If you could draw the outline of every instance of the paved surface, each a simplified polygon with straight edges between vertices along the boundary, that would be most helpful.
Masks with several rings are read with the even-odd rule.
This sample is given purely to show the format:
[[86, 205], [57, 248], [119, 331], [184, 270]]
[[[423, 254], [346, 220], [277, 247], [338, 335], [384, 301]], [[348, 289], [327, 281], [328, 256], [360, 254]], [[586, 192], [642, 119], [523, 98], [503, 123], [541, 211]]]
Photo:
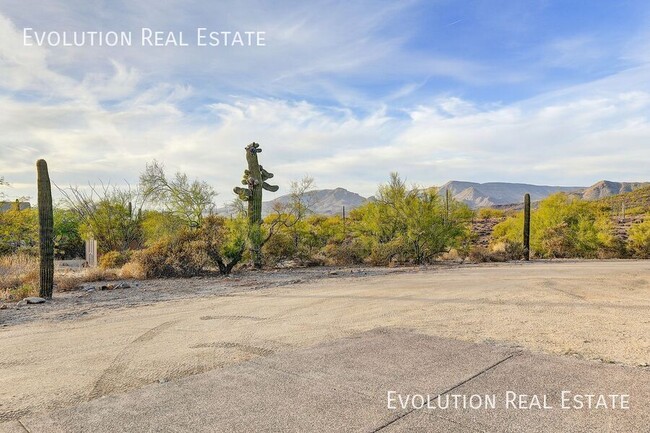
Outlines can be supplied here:
[[[540, 432], [581, 431], [646, 432], [650, 423], [650, 374], [649, 370], [517, 351], [511, 348], [465, 342], [421, 334], [406, 330], [381, 328], [302, 349], [282, 352], [166, 383], [155, 383], [123, 394], [115, 394], [49, 413], [37, 413], [0, 425], [0, 430], [11, 432], [115, 432], [124, 431], [191, 432], [314, 431], [406, 432], [417, 431], [448, 432]], [[429, 394], [434, 401], [437, 395], [496, 395], [496, 409], [416, 409], [408, 406], [403, 409], [387, 409], [387, 392], [392, 390], [402, 395]], [[560, 409], [559, 395], [564, 390], [586, 394], [629, 394], [630, 409]], [[523, 394], [546, 394], [553, 409], [505, 409], [505, 395], [507, 391]]]

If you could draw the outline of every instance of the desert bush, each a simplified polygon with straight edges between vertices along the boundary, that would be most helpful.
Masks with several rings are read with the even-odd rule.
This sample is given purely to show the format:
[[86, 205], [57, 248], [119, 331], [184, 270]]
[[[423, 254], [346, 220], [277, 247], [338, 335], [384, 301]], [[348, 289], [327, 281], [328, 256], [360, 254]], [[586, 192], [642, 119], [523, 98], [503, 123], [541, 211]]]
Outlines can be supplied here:
[[468, 226], [473, 212], [465, 205], [453, 200], [446, 206], [435, 191], [413, 187], [409, 189], [397, 173], [392, 173], [388, 183], [380, 186], [376, 202], [369, 203], [351, 212], [352, 228], [355, 235], [361, 239], [369, 241], [371, 245], [369, 262], [373, 264], [387, 264], [395, 261], [416, 264], [429, 262], [442, 253], [461, 246], [470, 233]]
[[500, 262], [506, 262], [506, 255], [505, 251], [493, 251], [484, 247], [478, 246], [470, 249], [468, 257], [468, 260], [473, 263]]
[[203, 243], [208, 259], [212, 265], [217, 266], [221, 274], [225, 275], [230, 274], [232, 270], [244, 257], [249, 226], [246, 218], [242, 217], [228, 219], [218, 216], [209, 216], [204, 218], [202, 226], [198, 233], [199, 240]]
[[162, 239], [154, 243], [150, 246], [133, 254], [133, 261], [141, 268], [145, 278], [158, 277], [188, 277], [200, 274], [209, 262], [205, 242], [199, 237], [199, 232], [186, 230], [176, 236]]
[[[55, 272], [55, 292], [68, 291], [73, 290], [79, 287], [83, 283], [87, 280], [82, 276], [82, 273], [85, 273], [84, 270], [70, 270], [72, 271], [60, 272]], [[91, 278], [88, 281], [96, 281]]]
[[[539, 208], [531, 213], [531, 253], [540, 257], [553, 258], [566, 258], [571, 257], [594, 258], [604, 251], [610, 251], [615, 245], [615, 239], [612, 233], [612, 225], [608, 215], [595, 204], [560, 193], [551, 196], [540, 202]], [[492, 235], [493, 243], [500, 242], [509, 242], [520, 245], [523, 241], [523, 211], [496, 225]]]
[[146, 279], [146, 274], [143, 269], [139, 262], [131, 261], [122, 266], [119, 273], [120, 278], [125, 279]]
[[326, 264], [331, 265], [344, 266], [362, 264], [369, 255], [369, 250], [368, 246], [363, 244], [364, 243], [357, 239], [348, 239], [339, 243], [329, 243], [321, 251]]
[[264, 259], [267, 265], [273, 266], [282, 261], [287, 259], [292, 258], [296, 255], [297, 249], [294, 240], [289, 233], [283, 231], [279, 231], [269, 238], [269, 239], [264, 245], [262, 250]]
[[482, 208], [478, 210], [476, 214], [476, 218], [481, 219], [488, 219], [501, 218], [505, 216], [505, 212], [503, 210], [490, 208]]
[[635, 256], [645, 258], [650, 258], [650, 218], [646, 218], [643, 222], [635, 224], [630, 228], [628, 235], [629, 235], [628, 240], [629, 247]]
[[524, 255], [524, 247], [522, 243], [512, 242], [507, 241], [505, 244], [504, 251], [506, 260], [510, 261], [513, 260], [521, 260]]
[[492, 244], [489, 249], [490, 252], [495, 253], [501, 256], [508, 261], [516, 260], [520, 260], [523, 258], [524, 252], [523, 244], [515, 242], [509, 241], [500, 241]]
[[0, 212], [0, 254], [5, 255], [23, 252], [35, 255], [38, 253], [38, 213], [36, 208], [18, 210], [13, 208], [6, 212]]
[[126, 251], [122, 252], [118, 251], [109, 251], [109, 252], [102, 254], [99, 259], [99, 267], [102, 269], [109, 269], [120, 268], [129, 261], [130, 253]]

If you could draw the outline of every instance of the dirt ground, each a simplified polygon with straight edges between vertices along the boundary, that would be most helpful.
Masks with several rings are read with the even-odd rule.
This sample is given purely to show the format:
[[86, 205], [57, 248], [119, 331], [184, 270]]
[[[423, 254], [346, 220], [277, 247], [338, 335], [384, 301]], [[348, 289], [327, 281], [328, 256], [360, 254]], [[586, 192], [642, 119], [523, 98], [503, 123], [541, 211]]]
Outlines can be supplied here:
[[45, 305], [10, 306], [0, 312], [0, 423], [35, 411], [52, 409], [144, 386], [149, 383], [169, 381], [274, 353], [301, 348], [380, 327], [410, 328], [426, 334], [511, 347], [645, 368], [650, 364], [650, 261], [562, 261], [396, 269], [361, 268], [336, 270], [324, 268], [243, 273], [226, 279], [220, 277], [129, 282], [130, 288], [103, 291], [98, 289], [65, 293]]

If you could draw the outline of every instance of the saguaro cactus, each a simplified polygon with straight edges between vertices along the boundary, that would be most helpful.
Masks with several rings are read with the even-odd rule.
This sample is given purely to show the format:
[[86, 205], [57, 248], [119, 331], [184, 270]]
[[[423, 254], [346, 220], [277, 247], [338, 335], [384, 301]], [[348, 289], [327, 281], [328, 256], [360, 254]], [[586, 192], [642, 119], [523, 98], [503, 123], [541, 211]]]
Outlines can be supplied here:
[[530, 194], [526, 193], [524, 199], [524, 219], [523, 238], [524, 260], [528, 261], [530, 258], [530, 223], [531, 211]]
[[244, 172], [242, 183], [247, 188], [236, 187], [232, 190], [237, 194], [241, 200], [248, 202], [249, 236], [252, 257], [254, 266], [259, 269], [262, 265], [261, 245], [262, 247], [261, 231], [262, 215], [261, 217], [262, 199], [262, 191], [265, 190], [275, 192], [280, 188], [276, 185], [266, 184], [266, 180], [272, 178], [273, 174], [267, 171], [259, 164], [257, 154], [262, 151], [258, 143], [254, 142], [245, 147], [248, 168]]
[[46, 160], [37, 160], [38, 211], [39, 221], [39, 237], [40, 269], [39, 292], [40, 296], [47, 299], [51, 299], [53, 291], [54, 257], [53, 224], [53, 213], [51, 187]]

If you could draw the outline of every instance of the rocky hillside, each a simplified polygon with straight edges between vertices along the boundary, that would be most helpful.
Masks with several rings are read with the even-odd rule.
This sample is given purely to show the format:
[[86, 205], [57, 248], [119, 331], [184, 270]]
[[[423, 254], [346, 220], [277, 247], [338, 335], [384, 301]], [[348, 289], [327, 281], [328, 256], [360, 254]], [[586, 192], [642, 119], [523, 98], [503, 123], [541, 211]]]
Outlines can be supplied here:
[[[360, 206], [368, 201], [368, 199], [356, 193], [347, 190], [343, 188], [337, 188], [335, 189], [324, 189], [311, 191], [305, 194], [305, 201], [313, 213], [324, 215], [332, 215], [341, 213], [345, 205], [346, 212]], [[284, 195], [262, 204], [262, 215], [267, 215], [272, 212], [274, 207], [278, 204], [287, 204], [291, 199], [290, 195]]]
[[646, 212], [650, 212], [650, 185], [647, 185], [634, 190], [633, 191], [606, 197], [599, 200], [601, 203], [612, 210], [619, 211], [624, 203], [626, 209], [630, 210], [635, 209], [639, 211]]
[[524, 194], [530, 193], [532, 202], [539, 201], [554, 193], [561, 192], [572, 194], [584, 200], [599, 200], [617, 196], [628, 193], [634, 194], [638, 191], [647, 190], [650, 197], [650, 182], [615, 182], [602, 180], [589, 187], [574, 187], [552, 186], [497, 182], [479, 183], [456, 181], [447, 182], [439, 190], [439, 195], [444, 196], [448, 188], [453, 197], [457, 200], [465, 203], [472, 208], [492, 207], [504, 209], [518, 209], [523, 200]]
[[583, 190], [581, 194], [581, 197], [586, 200], [596, 200], [605, 198], [620, 194], [629, 193], [641, 188], [650, 186], [650, 182], [615, 182], [603, 180]]
[[490, 207], [506, 205], [521, 202], [525, 193], [530, 193], [532, 201], [538, 201], [543, 199], [554, 193], [561, 192], [573, 193], [585, 189], [580, 187], [549, 186], [514, 183], [496, 182], [482, 183], [478, 183], [458, 181], [450, 181], [443, 185], [439, 190], [439, 195], [445, 196], [447, 189], [452, 193], [453, 198], [466, 204], [472, 208]]

